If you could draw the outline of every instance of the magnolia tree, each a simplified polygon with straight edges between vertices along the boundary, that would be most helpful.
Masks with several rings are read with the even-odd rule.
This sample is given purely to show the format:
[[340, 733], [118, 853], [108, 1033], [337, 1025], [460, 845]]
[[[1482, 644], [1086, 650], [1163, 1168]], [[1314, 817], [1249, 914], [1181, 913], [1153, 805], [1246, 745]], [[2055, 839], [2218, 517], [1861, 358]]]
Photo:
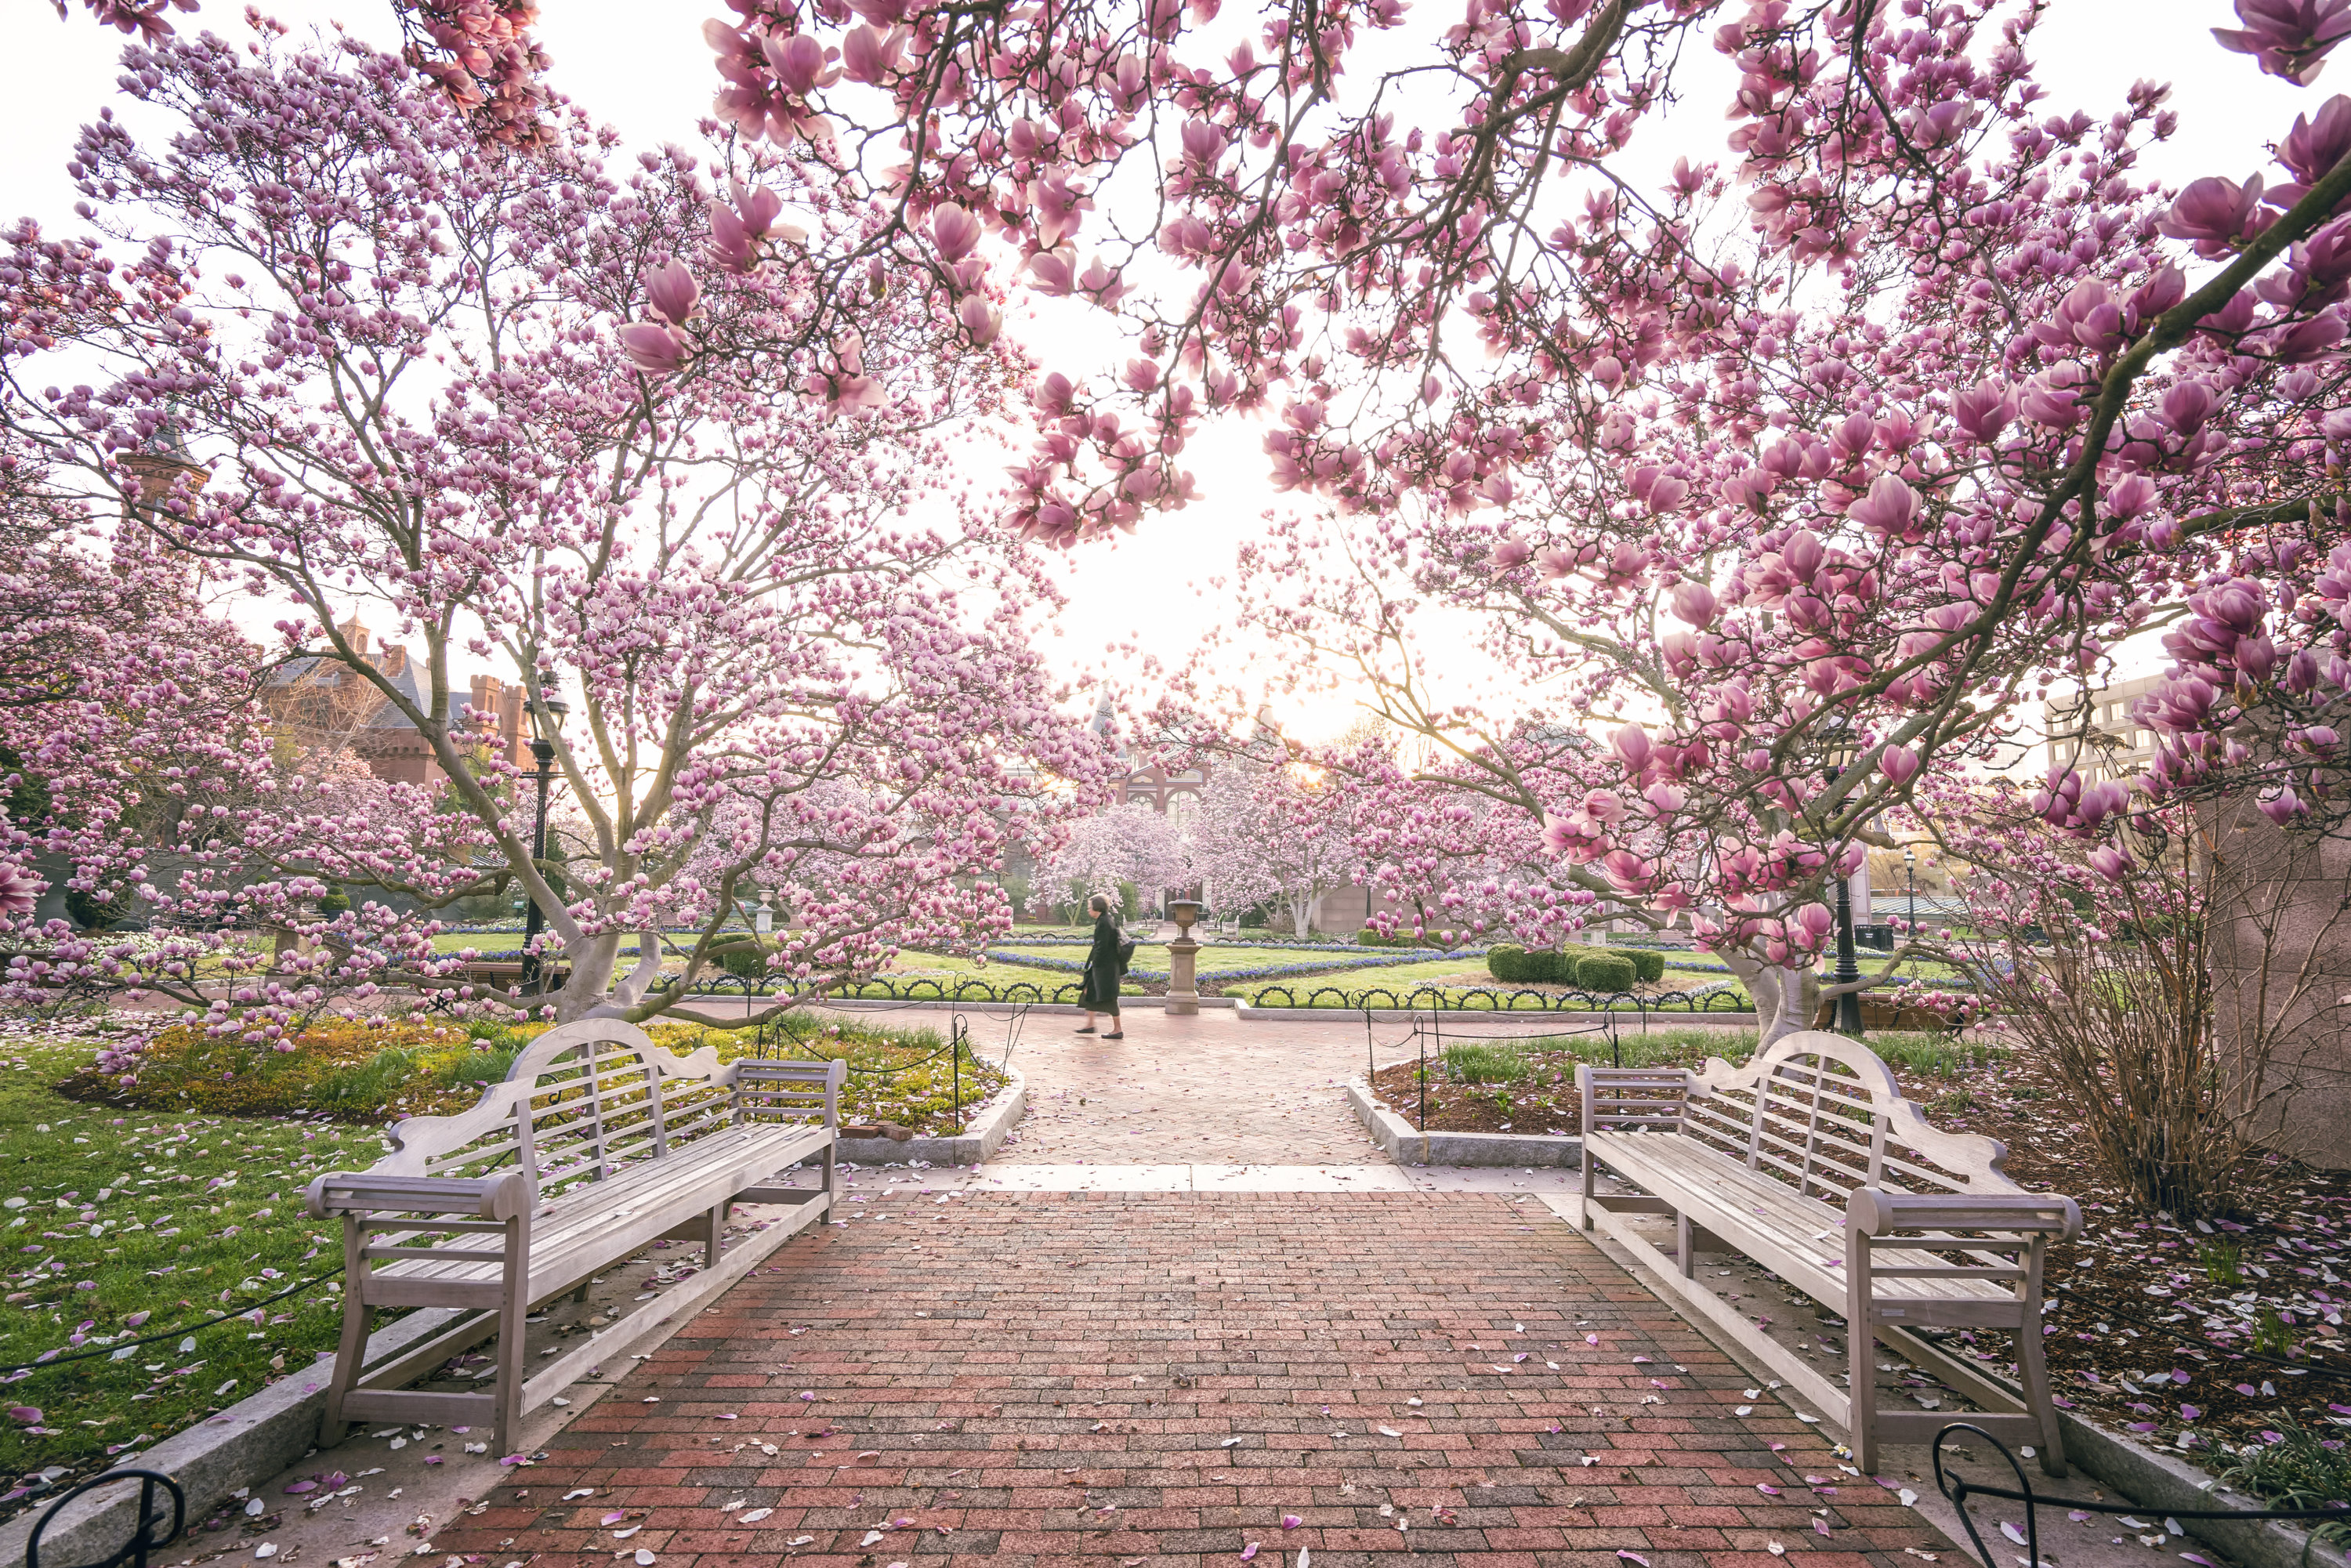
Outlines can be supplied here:
[[1094, 894], [1107, 896], [1115, 909], [1123, 905], [1124, 886], [1137, 889], [1146, 908], [1155, 904], [1164, 892], [1187, 885], [1196, 878], [1192, 849], [1179, 827], [1147, 802], [1125, 800], [1072, 823], [1065, 841], [1040, 862], [1035, 880], [1040, 896], [1050, 904], [1081, 907]]
[[1263, 904], [1285, 914], [1295, 935], [1305, 937], [1314, 908], [1324, 894], [1354, 883], [1365, 868], [1354, 841], [1356, 828], [1351, 791], [1318, 770], [1284, 760], [1241, 755], [1214, 765], [1191, 828], [1193, 862], [1209, 903], [1221, 911], [1237, 912]]
[[[160, 839], [202, 835], [193, 823], [187, 781], [201, 779], [225, 791], [267, 755], [257, 649], [203, 607], [189, 564], [157, 551], [141, 528], [91, 527], [20, 443], [0, 442], [0, 933], [29, 928], [43, 893], [57, 881], [93, 925], [134, 913], [148, 879], [172, 868], [152, 852]], [[68, 954], [9, 951], [4, 985], [104, 983], [104, 966], [86, 969]], [[127, 855], [116, 847], [129, 840], [141, 847]]]
[[[2053, 675], [2095, 681], [2118, 642], [2194, 594], [2189, 651], [2208, 673], [2161, 709], [2184, 757], [2238, 760], [2220, 731], [2273, 695], [2334, 696], [2327, 662], [2279, 660], [2275, 617], [2324, 630], [2351, 236], [2351, 102], [2281, 109], [2271, 167], [2158, 191], [2133, 172], [2142, 146], [2172, 122], [2152, 84], [2096, 116], [2043, 106], [2028, 5], [1641, 7], [1614, 0], [1475, 0], [1424, 26], [1390, 0], [1219, 15], [1214, 0], [970, 9], [920, 0], [743, 0], [736, 24], [711, 24], [723, 117], [877, 194], [888, 215], [823, 264], [838, 278], [883, 255], [922, 273], [935, 304], [991, 324], [990, 268], [1118, 313], [1132, 332], [1132, 358], [1108, 382], [1054, 369], [1031, 388], [1037, 441], [1010, 511], [1033, 536], [1075, 540], [1190, 495], [1181, 453], [1200, 419], [1221, 408], [1265, 413], [1274, 481], [1330, 505], [1252, 557], [1258, 622], [1348, 666], [1437, 760], [1390, 782], [1411, 802], [1459, 798], [1557, 862], [1536, 884], [1566, 883], [1614, 915], [1686, 923], [1748, 979], [1772, 1034], [1812, 1016], [1828, 880], [1850, 870], [1917, 779], [1985, 760]], [[1738, 74], [1727, 143], [1692, 146], [1657, 191], [1631, 176], [1624, 149], [1708, 46]], [[2346, 34], [2338, 6], [2246, 4], [2210, 64], [2306, 85]], [[1437, 609], [1448, 652], [1480, 653], [1510, 678], [1491, 706], [1433, 688], [1417, 627]], [[2334, 743], [2298, 713], [2279, 726], [2278, 765], [2305, 780]], [[2047, 807], [2062, 821], [2093, 821], [2112, 800], [2060, 778]]]
[[[980, 883], [1017, 832], [1050, 841], [1061, 815], [1098, 800], [1103, 747], [1060, 715], [1020, 629], [1043, 591], [1018, 549], [942, 487], [946, 433], [987, 415], [1013, 366], [999, 351], [942, 342], [913, 292], [877, 262], [844, 295], [810, 258], [852, 249], [886, 217], [787, 163], [729, 148], [646, 154], [623, 180], [603, 171], [600, 140], [576, 121], [548, 130], [528, 155], [492, 142], [402, 62], [345, 39], [319, 53], [267, 42], [247, 54], [213, 37], [129, 48], [125, 86], [170, 128], [149, 142], [110, 116], [87, 128], [74, 160], [89, 238], [18, 225], [0, 279], [7, 429], [55, 483], [114, 500], [163, 444], [200, 464], [137, 512], [159, 546], [290, 605], [275, 657], [322, 661], [371, 685], [430, 749], [436, 786], [365, 795], [249, 756], [233, 779], [206, 776], [166, 837], [186, 870], [148, 897], [168, 920], [268, 921], [316, 941], [299, 961], [232, 957], [229, 993], [185, 991], [223, 1017], [287, 1013], [391, 981], [456, 985], [424, 926], [375, 900], [329, 920], [305, 906], [329, 881], [432, 907], [510, 883], [548, 911], [548, 948], [570, 968], [553, 1011], [643, 1018], [676, 1006], [726, 947], [726, 923], [755, 887], [778, 891], [796, 919], [769, 961], [789, 1002], [840, 977], [871, 972], [903, 942], [967, 943], [1008, 923], [1000, 894]], [[588, 850], [567, 856], [560, 897], [532, 857], [528, 793], [457, 685], [465, 663], [500, 669], [540, 715], [570, 708], [551, 746]], [[413, 687], [391, 679], [343, 628], [351, 606], [422, 648]], [[150, 988], [171, 978], [141, 958], [48, 935], [48, 961]], [[93, 886], [134, 879], [147, 843], [85, 838]], [[48, 775], [67, 790], [87, 789], [76, 731], [63, 724]], [[135, 701], [129, 670], [96, 669], [102, 705]]]

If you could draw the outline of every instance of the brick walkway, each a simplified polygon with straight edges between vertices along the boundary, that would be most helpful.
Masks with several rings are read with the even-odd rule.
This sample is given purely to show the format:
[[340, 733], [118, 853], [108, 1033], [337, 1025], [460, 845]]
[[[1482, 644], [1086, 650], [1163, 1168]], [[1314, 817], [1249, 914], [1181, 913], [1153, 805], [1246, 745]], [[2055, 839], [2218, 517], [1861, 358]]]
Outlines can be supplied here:
[[1774, 1400], [1748, 1398], [1744, 1374], [1531, 1197], [1471, 1194], [1002, 1194], [917, 1197], [795, 1244], [652, 1356], [491, 1495], [484, 1511], [445, 1522], [426, 1562], [728, 1568], [794, 1559], [823, 1568], [1229, 1563], [1256, 1543], [1258, 1568], [1402, 1564], [1620, 1568], [1628, 1552], [1656, 1568], [1771, 1568], [1773, 1542], [1801, 1568], [1909, 1565], [1902, 1548], [1949, 1549], [1890, 1493], [1839, 1471], [1824, 1439]]
[[[1364, 1068], [1364, 1044], [1361, 1021], [1243, 1022], [1228, 1009], [1171, 1019], [1155, 1009], [1126, 1013], [1124, 1040], [1073, 1035], [1079, 1019], [1034, 1015], [1026, 1020], [1012, 1059], [1030, 1085], [1027, 1113], [994, 1164], [1154, 1164], [1301, 1165], [1384, 1162], [1346, 1105], [1342, 1084]], [[984, 1052], [1003, 1039], [1003, 1026], [978, 1024], [974, 1038]]]

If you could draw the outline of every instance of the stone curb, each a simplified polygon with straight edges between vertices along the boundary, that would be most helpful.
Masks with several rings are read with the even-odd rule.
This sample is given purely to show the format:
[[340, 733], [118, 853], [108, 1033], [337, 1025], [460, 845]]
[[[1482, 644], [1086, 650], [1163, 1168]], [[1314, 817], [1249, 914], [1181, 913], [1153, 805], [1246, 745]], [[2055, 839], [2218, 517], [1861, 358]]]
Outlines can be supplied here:
[[[159, 1471], [177, 1480], [186, 1494], [188, 1523], [203, 1520], [237, 1488], [256, 1484], [298, 1461], [314, 1447], [324, 1409], [331, 1359], [295, 1371], [199, 1425], [164, 1439], [141, 1455], [121, 1455], [114, 1463]], [[134, 1527], [138, 1491], [135, 1483], [86, 1493], [60, 1513], [41, 1539], [46, 1560], [75, 1563], [99, 1561], [129, 1539]], [[372, 1333], [365, 1359], [372, 1365], [436, 1332], [461, 1313], [452, 1309], [428, 1308], [413, 1312]], [[0, 1563], [21, 1565], [33, 1527], [41, 1516], [37, 1510], [0, 1528]]]
[[[2056, 1412], [2068, 1460], [2096, 1479], [2126, 1494], [2148, 1513], [2241, 1505], [2254, 1511], [2263, 1506], [2259, 1499], [2222, 1487], [2206, 1471], [2061, 1408]], [[2235, 1523], [2227, 1521], [2182, 1521], [2187, 1532], [2229, 1554], [2246, 1568], [2346, 1568], [2346, 1552], [2283, 1521]], [[1958, 1363], [1959, 1367], [2022, 1397], [2019, 1384], [1979, 1363]]]
[[952, 1137], [913, 1137], [902, 1142], [886, 1138], [837, 1138], [836, 1159], [863, 1166], [921, 1162], [934, 1166], [979, 1166], [991, 1157], [1025, 1111], [1026, 1080], [1017, 1070], [1005, 1069], [1011, 1081], [980, 1113], [965, 1133]]
[[1350, 1079], [1345, 1089], [1350, 1104], [1378, 1146], [1398, 1166], [1575, 1167], [1581, 1165], [1582, 1146], [1580, 1136], [1522, 1135], [1498, 1134], [1422, 1132], [1378, 1103], [1362, 1076]]
[[[1239, 1003], [1238, 1017], [1251, 1020], [1361, 1020], [1367, 1016], [1364, 1009], [1257, 1007]], [[1699, 1024], [1729, 1027], [1758, 1027], [1758, 1016], [1753, 1011], [1752, 1012], [1656, 1013], [1646, 1015], [1647, 1030]], [[1442, 1018], [1486, 1020], [1496, 1018], [1533, 1020], [1550, 1017], [1579, 1019], [1592, 1016], [1588, 1013], [1479, 1009], [1442, 1009]], [[1403, 1022], [1433, 1016], [1432, 1009], [1371, 1009], [1367, 1014], [1371, 1021]], [[1638, 1025], [1645, 1015], [1632, 1011], [1618, 1015], [1631, 1024]], [[1646, 1029], [1635, 1027], [1629, 1032], [1646, 1032]]]
[[[2097, 1479], [2139, 1500], [2149, 1512], [2231, 1505], [2237, 1499], [2258, 1510], [2261, 1500], [2222, 1488], [2199, 1469], [2062, 1410], [2058, 1413], [2068, 1458]], [[2187, 1531], [2228, 1553], [2248, 1568], [2346, 1568], [2346, 1552], [2283, 1521], [2243, 1524], [2221, 1521], [2183, 1521]]]

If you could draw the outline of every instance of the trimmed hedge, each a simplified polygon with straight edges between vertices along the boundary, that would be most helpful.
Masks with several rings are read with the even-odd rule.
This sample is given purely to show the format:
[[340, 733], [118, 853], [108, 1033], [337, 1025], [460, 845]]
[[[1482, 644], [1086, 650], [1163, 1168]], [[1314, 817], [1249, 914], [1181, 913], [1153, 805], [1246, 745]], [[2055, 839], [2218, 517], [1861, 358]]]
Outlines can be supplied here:
[[721, 941], [737, 944], [718, 956], [728, 973], [739, 978], [757, 980], [764, 978], [768, 974], [767, 958], [778, 946], [773, 938], [759, 938], [748, 933], [730, 932], [722, 935]]
[[1595, 993], [1611, 994], [1630, 991], [1636, 977], [1636, 963], [1631, 956], [1604, 949], [1593, 949], [1573, 956], [1573, 983], [1582, 989]]
[[1531, 951], [1517, 944], [1498, 944], [1488, 949], [1488, 971], [1498, 980], [1511, 984], [1563, 985], [1605, 995], [1630, 991], [1636, 979], [1652, 982], [1662, 980], [1666, 963], [1663, 953], [1608, 949], [1542, 950]]

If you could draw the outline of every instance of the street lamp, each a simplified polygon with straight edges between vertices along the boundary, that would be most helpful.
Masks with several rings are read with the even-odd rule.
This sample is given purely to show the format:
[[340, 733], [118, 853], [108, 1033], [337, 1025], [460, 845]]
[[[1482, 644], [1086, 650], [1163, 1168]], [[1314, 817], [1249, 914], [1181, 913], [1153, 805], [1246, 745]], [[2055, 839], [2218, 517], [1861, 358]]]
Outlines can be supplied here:
[[1904, 858], [1907, 885], [1908, 905], [1908, 925], [1911, 936], [1915, 937], [1917, 927], [1916, 905], [1916, 891], [1915, 870], [1917, 860], [1915, 846], [1907, 843], [1904, 848]]
[[[1856, 988], [1861, 977], [1856, 959], [1850, 876], [1840, 874], [1837, 879], [1836, 915], [1836, 958], [1832, 982], [1841, 988]], [[1827, 783], [1833, 786], [1852, 763], [1855, 749], [1851, 729], [1840, 716], [1832, 719], [1826, 733], [1825, 751], [1829, 763], [1824, 771]], [[1835, 1031], [1858, 1039], [1864, 1033], [1858, 988], [1844, 988], [1836, 998], [1834, 1018]]]
[[[556, 750], [555, 742], [569, 706], [553, 694], [551, 676], [541, 683], [548, 693], [543, 701], [529, 706], [534, 733], [528, 746], [537, 762], [537, 795], [532, 858], [535, 868], [545, 862], [548, 802]], [[544, 911], [527, 888], [526, 938], [521, 980], [525, 995], [539, 995], [542, 967], [535, 944], [544, 926]]]

